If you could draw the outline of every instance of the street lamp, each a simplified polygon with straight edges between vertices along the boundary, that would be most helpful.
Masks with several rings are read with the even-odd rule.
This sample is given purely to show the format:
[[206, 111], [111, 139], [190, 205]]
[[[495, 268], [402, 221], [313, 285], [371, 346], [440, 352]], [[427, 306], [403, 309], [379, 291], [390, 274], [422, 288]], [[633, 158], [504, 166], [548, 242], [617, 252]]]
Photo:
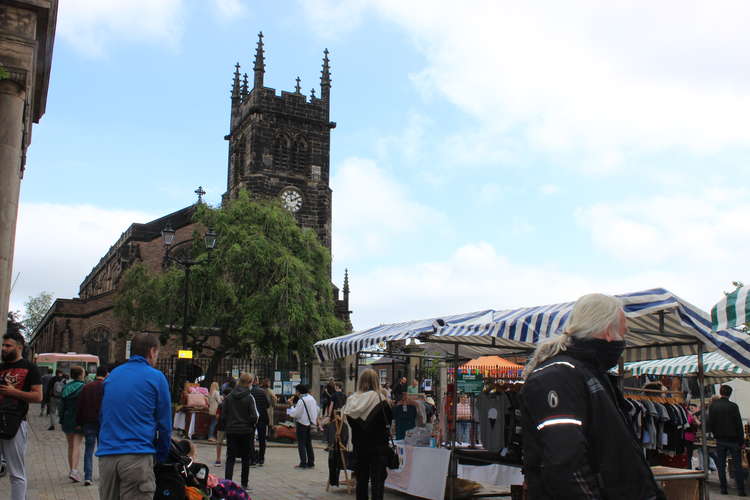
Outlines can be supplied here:
[[[183, 245], [194, 243], [192, 239], [184, 240], [175, 244], [175, 230], [168, 221], [161, 231], [163, 243], [166, 250], [164, 257], [165, 261], [170, 261], [184, 268], [185, 272], [185, 279], [183, 312], [182, 345], [183, 350], [186, 347], [189, 328], [188, 314], [188, 310], [190, 271], [193, 266], [199, 264], [199, 261], [177, 255], [172, 255], [173, 250]], [[217, 235], [210, 227], [204, 236], [204, 243], [207, 250], [211, 251], [215, 248], [217, 240]]]

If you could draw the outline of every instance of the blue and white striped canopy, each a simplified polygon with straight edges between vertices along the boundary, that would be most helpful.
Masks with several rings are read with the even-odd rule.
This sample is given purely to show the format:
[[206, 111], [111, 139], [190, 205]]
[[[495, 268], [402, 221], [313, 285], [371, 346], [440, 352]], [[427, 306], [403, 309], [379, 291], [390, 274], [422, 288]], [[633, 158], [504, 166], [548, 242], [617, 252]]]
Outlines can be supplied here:
[[[486, 354], [501, 354], [533, 349], [536, 344], [562, 332], [574, 302], [506, 310], [489, 310], [455, 316], [441, 317], [447, 325], [433, 334], [433, 322], [436, 318], [385, 325], [335, 338], [319, 341], [314, 346], [320, 360], [336, 359], [372, 348], [383, 342], [427, 336], [441, 342], [461, 342], [459, 352], [462, 357], [470, 358]], [[622, 299], [629, 329], [625, 361], [638, 361], [669, 358], [698, 353], [698, 343], [703, 343], [705, 351], [719, 350], [727, 358], [739, 366], [750, 370], [750, 336], [737, 330], [712, 331], [710, 315], [663, 288], [618, 295]], [[453, 346], [441, 343], [434, 346], [453, 351]]]
[[[661, 360], [654, 360], [626, 363], [624, 367], [625, 372], [632, 375], [664, 375], [677, 376], [698, 374], [698, 361], [697, 356], [690, 355]], [[711, 378], [723, 378], [750, 377], [750, 372], [746, 371], [727, 359], [719, 351], [703, 354], [704, 372], [705, 376]]]

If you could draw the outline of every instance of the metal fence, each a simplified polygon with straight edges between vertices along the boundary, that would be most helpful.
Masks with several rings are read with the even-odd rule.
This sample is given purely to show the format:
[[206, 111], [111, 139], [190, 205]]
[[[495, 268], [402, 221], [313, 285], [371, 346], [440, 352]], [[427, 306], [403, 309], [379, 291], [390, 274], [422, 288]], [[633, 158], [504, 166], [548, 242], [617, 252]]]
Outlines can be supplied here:
[[196, 382], [205, 387], [209, 387], [211, 383], [215, 381], [221, 384], [231, 377], [236, 379], [243, 372], [251, 373], [262, 379], [267, 378], [272, 382], [276, 380], [290, 380], [292, 374], [299, 373], [302, 383], [310, 384], [311, 378], [311, 363], [307, 362], [300, 363], [295, 360], [284, 360], [269, 358], [252, 359], [242, 358], [224, 358], [219, 361], [214, 375], [209, 378], [207, 371], [211, 362], [210, 358], [179, 359], [175, 357], [161, 358], [157, 361], [156, 368], [163, 372], [168, 380], [172, 395], [173, 401], [178, 402], [185, 381]]

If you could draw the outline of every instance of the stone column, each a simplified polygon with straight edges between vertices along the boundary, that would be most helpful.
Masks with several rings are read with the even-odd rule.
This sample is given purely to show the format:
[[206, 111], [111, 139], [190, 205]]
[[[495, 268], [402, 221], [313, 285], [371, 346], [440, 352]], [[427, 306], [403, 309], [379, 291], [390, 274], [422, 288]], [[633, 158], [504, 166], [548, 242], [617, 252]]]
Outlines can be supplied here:
[[[344, 381], [344, 393], [350, 394], [356, 391], [356, 361], [357, 356], [356, 355], [350, 355], [345, 357], [342, 362], [344, 363], [346, 376]], [[353, 375], [355, 378], [352, 378]]]
[[312, 361], [311, 376], [311, 382], [310, 392], [314, 397], [316, 401], [320, 403], [320, 399], [321, 391], [320, 393], [321, 377], [321, 365], [319, 360], [315, 357]]
[[5, 333], [7, 324], [6, 320], [9, 306], [10, 289], [12, 282], [12, 267], [21, 178], [21, 171], [23, 119], [25, 92], [18, 84], [10, 80], [0, 80], [0, 337]]

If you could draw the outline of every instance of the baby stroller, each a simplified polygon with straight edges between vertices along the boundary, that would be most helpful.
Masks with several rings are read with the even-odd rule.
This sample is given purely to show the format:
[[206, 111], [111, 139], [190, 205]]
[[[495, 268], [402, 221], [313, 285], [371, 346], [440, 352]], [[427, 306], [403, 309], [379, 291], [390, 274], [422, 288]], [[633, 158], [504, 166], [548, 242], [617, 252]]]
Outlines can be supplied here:
[[156, 485], [155, 500], [185, 500], [189, 498], [186, 491], [190, 487], [198, 490], [206, 497], [210, 497], [210, 493], [207, 487], [208, 473], [209, 469], [207, 465], [193, 462], [189, 455], [190, 449], [190, 441], [176, 441], [172, 438], [167, 461], [154, 466]]

